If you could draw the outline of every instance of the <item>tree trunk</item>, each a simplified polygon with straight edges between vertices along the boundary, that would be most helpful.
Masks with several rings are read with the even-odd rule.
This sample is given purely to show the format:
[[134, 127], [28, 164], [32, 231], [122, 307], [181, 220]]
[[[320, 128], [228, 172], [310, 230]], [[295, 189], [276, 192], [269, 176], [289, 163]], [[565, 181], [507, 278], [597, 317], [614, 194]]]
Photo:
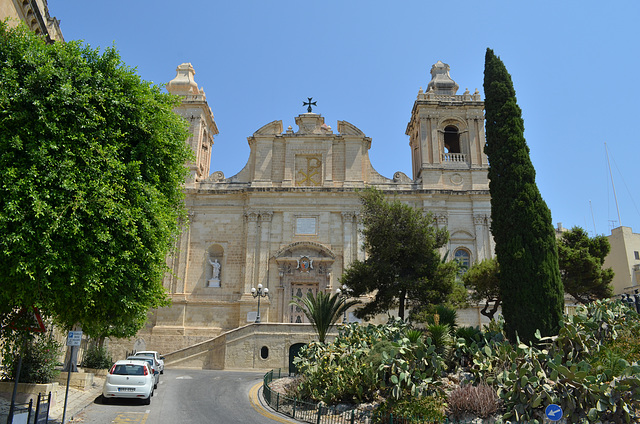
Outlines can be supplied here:
[[399, 307], [398, 314], [399, 318], [403, 320], [404, 322], [405, 302], [406, 294], [406, 290], [402, 290], [399, 297]]

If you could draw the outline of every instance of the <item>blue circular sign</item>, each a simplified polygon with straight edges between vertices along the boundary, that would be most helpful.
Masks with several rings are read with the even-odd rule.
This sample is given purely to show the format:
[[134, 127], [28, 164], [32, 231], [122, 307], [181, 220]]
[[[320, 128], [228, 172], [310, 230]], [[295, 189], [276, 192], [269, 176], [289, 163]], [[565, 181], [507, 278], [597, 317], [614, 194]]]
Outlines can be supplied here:
[[562, 410], [560, 406], [556, 404], [551, 404], [547, 406], [545, 410], [545, 414], [548, 419], [552, 421], [558, 421], [562, 418], [563, 414]]

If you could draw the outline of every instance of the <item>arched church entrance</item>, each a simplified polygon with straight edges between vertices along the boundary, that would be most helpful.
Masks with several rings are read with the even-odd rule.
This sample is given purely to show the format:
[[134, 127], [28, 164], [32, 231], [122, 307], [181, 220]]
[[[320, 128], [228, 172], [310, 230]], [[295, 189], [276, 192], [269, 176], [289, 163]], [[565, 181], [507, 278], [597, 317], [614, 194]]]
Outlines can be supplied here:
[[301, 307], [291, 303], [299, 298], [305, 299], [310, 293], [315, 296], [319, 291], [328, 292], [332, 291], [332, 267], [336, 257], [327, 247], [315, 242], [297, 242], [289, 245], [279, 251], [273, 258], [277, 265], [280, 280], [279, 285], [282, 303], [280, 322], [291, 323], [309, 323]]

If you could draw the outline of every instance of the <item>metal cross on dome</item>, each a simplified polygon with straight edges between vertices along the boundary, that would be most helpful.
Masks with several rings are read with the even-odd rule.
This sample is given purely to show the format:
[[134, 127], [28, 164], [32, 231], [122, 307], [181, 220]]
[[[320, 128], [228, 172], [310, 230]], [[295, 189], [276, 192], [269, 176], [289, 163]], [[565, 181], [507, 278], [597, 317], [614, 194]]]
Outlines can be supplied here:
[[310, 106], [317, 106], [316, 102], [311, 102], [312, 98], [313, 97], [309, 98], [308, 97], [308, 102], [303, 102], [303, 106], [308, 106], [307, 110], [309, 114], [310, 113], [312, 112], [312, 107]]

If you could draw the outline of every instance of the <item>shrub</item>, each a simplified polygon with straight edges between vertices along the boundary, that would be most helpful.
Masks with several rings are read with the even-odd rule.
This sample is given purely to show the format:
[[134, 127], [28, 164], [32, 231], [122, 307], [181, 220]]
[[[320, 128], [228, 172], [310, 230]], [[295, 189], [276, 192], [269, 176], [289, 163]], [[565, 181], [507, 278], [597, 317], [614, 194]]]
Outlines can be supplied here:
[[482, 338], [482, 331], [477, 327], [468, 326], [464, 327], [460, 327], [455, 330], [455, 337], [459, 339], [461, 338], [464, 339], [466, 345], [470, 345], [474, 342], [479, 343]]
[[109, 353], [107, 348], [91, 345], [87, 350], [84, 355], [83, 366], [87, 368], [102, 369], [108, 369], [113, 363], [112, 357]]
[[627, 329], [636, 327], [639, 316], [618, 302], [598, 301], [578, 309], [575, 315], [567, 318], [558, 335], [553, 337], [539, 337], [535, 347], [520, 343], [512, 344], [490, 340], [475, 351], [470, 371], [476, 375], [476, 381], [483, 381], [494, 386], [497, 394], [504, 403], [504, 419], [514, 419], [519, 422], [539, 422], [544, 413], [544, 406], [553, 403], [560, 405], [566, 418], [572, 422], [631, 422], [635, 417], [640, 405], [640, 367], [630, 363], [607, 347], [627, 334]]
[[2, 354], [3, 358], [2, 370], [7, 379], [14, 381], [17, 373], [18, 357], [21, 353], [22, 359], [19, 380], [22, 383], [49, 383], [55, 380], [60, 371], [55, 368], [58, 364], [58, 359], [62, 345], [55, 340], [51, 335], [36, 335], [23, 340], [18, 339], [8, 342], [4, 345]]
[[476, 386], [470, 385], [463, 385], [451, 392], [447, 400], [448, 409], [456, 418], [466, 413], [477, 415], [482, 418], [486, 418], [497, 412], [499, 406], [500, 400], [493, 388], [483, 383]]
[[423, 396], [414, 398], [404, 398], [397, 400], [391, 398], [383, 403], [375, 410], [373, 418], [373, 423], [385, 424], [393, 422], [393, 424], [435, 422], [442, 422], [446, 419], [445, 412], [445, 402], [441, 397], [435, 396]]
[[407, 330], [406, 334], [405, 334], [411, 343], [416, 343], [422, 339], [424, 335], [422, 331], [417, 329], [409, 329], [411, 330]]
[[444, 357], [448, 357], [450, 353], [453, 344], [453, 340], [451, 336], [451, 327], [447, 324], [431, 324], [427, 326], [426, 332], [431, 339], [432, 343], [436, 348], [436, 352]]

